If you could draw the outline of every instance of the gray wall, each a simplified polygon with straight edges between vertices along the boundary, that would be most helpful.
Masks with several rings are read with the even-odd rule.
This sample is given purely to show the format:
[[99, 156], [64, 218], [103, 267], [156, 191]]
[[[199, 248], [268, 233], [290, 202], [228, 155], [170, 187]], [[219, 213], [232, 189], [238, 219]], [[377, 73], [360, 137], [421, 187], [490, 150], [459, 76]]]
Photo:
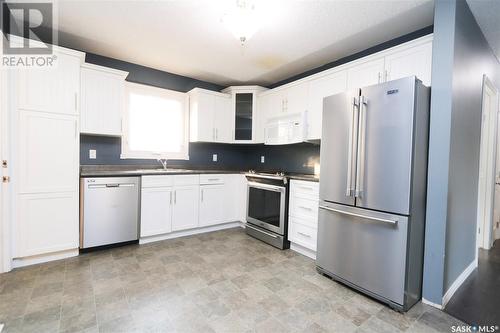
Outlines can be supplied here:
[[436, 304], [441, 304], [443, 296], [457, 278], [475, 258], [477, 197], [481, 124], [482, 77], [485, 73], [496, 85], [500, 86], [500, 65], [490, 48], [464, 0], [455, 1], [437, 1], [435, 9], [432, 84], [428, 181], [428, 189], [423, 297]]

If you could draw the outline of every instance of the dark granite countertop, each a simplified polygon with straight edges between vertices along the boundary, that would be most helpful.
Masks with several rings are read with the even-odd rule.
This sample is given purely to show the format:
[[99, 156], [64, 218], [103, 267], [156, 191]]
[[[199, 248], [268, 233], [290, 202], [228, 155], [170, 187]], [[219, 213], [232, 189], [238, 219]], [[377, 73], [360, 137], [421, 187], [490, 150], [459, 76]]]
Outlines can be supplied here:
[[[167, 170], [158, 167], [148, 166], [98, 165], [85, 165], [80, 167], [80, 177], [103, 177], [126, 176], [160, 175], [171, 175], [194, 174], [243, 174], [247, 171], [220, 169], [188, 169], [168, 167]], [[309, 174], [291, 173], [287, 174], [288, 179], [293, 179], [318, 182], [320, 180], [317, 176]]]

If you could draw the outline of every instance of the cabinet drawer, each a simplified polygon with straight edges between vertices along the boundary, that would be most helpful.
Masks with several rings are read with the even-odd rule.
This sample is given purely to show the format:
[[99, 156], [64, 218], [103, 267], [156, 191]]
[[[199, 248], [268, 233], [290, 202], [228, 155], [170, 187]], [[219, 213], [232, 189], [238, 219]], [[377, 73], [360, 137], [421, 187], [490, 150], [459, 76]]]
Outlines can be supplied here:
[[173, 178], [172, 176], [164, 175], [154, 175], [152, 176], [142, 176], [142, 183], [141, 187], [143, 188], [164, 187], [169, 187], [173, 185]]
[[304, 217], [312, 220], [317, 221], [318, 213], [318, 201], [316, 200], [307, 199], [295, 196], [291, 196], [290, 199], [290, 204], [289, 215], [296, 217]]
[[298, 223], [296, 219], [292, 217], [289, 222], [290, 222], [289, 226], [288, 237], [291, 242], [298, 244], [307, 248], [311, 250], [316, 251], [317, 241], [317, 229]]
[[198, 174], [194, 175], [177, 175], [173, 176], [174, 178], [174, 185], [176, 186], [189, 185], [199, 185], [200, 181], [200, 176], [201, 175]]
[[223, 174], [201, 174], [200, 177], [200, 184], [204, 185], [211, 184], [224, 184], [225, 182], [225, 175]]
[[315, 182], [307, 181], [295, 180], [291, 180], [290, 185], [290, 192], [291, 196], [306, 198], [315, 200], [319, 200], [319, 183]]

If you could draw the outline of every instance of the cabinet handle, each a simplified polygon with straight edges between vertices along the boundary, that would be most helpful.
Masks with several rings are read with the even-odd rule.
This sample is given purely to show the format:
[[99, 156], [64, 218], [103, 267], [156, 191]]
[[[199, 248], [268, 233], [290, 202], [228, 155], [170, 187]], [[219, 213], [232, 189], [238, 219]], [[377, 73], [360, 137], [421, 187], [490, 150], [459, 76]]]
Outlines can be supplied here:
[[378, 72], [378, 83], [381, 83], [382, 76], [381, 72]]
[[176, 191], [174, 191], [174, 204], [176, 204]]
[[390, 74], [388, 70], [385, 70], [385, 82], [389, 81], [390, 79]]
[[172, 205], [172, 192], [170, 192], [170, 205]]
[[299, 206], [299, 208], [310, 211], [312, 211], [312, 208], [303, 206]]
[[74, 101], [75, 111], [79, 110], [78, 109], [77, 104], [78, 96], [76, 91], [74, 94]]
[[204, 195], [204, 191], [202, 188], [201, 193], [201, 202], [203, 202]]
[[74, 123], [74, 134], [76, 140], [77, 138], [77, 132], [78, 134], [77, 125], [77, 120], [75, 120]]
[[313, 190], [313, 188], [304, 186], [300, 186], [299, 188], [304, 190], [311, 191]]
[[299, 234], [305, 237], [310, 238], [311, 238], [311, 235], [303, 233], [304, 232], [296, 232]]
[[216, 127], [215, 132], [215, 139], [217, 142], [218, 138], [218, 130]]

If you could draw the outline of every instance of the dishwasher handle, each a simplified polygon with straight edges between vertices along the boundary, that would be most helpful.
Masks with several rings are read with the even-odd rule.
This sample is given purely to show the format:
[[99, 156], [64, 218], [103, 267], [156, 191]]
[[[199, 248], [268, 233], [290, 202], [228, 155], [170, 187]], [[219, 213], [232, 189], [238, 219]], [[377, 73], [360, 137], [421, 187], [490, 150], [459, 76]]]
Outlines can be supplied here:
[[128, 187], [133, 187], [136, 185], [132, 183], [110, 183], [108, 184], [90, 184], [89, 183], [88, 188], [111, 188]]

